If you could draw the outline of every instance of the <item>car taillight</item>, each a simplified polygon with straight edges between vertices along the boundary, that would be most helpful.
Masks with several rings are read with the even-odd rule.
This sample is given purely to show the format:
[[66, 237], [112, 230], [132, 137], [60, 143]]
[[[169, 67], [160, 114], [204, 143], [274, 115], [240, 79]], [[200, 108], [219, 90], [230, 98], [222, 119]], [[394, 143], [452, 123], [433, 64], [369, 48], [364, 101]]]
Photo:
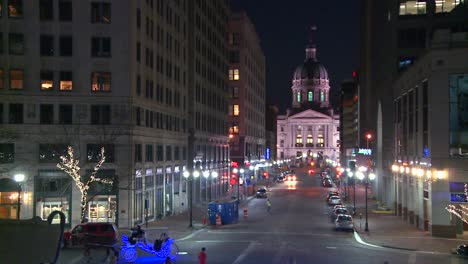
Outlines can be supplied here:
[[293, 176], [293, 181], [296, 181], [296, 176]]

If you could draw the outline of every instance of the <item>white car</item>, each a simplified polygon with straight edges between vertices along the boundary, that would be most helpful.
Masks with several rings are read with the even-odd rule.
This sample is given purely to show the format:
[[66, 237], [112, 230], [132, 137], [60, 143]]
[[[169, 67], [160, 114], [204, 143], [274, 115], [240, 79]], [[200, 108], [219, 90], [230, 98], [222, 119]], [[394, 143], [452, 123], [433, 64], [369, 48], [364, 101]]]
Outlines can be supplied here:
[[354, 230], [354, 225], [352, 216], [345, 214], [339, 214], [336, 219], [335, 222], [335, 229], [338, 230]]
[[328, 201], [329, 205], [338, 205], [342, 204], [342, 202], [339, 196], [334, 196], [330, 197]]
[[296, 176], [293, 174], [289, 174], [285, 177], [285, 181], [290, 181], [288, 182], [295, 181], [296, 181]]

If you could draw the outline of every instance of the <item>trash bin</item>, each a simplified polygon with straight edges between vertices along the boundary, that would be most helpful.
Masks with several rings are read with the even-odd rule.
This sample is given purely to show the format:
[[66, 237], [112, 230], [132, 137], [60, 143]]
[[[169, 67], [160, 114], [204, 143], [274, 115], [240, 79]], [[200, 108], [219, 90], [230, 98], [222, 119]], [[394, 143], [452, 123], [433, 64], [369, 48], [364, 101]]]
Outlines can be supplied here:
[[209, 224], [212, 225], [216, 225], [216, 214], [219, 214], [223, 225], [237, 223], [239, 214], [238, 209], [238, 203], [237, 199], [232, 201], [221, 203], [213, 202], [208, 205], [208, 210]]

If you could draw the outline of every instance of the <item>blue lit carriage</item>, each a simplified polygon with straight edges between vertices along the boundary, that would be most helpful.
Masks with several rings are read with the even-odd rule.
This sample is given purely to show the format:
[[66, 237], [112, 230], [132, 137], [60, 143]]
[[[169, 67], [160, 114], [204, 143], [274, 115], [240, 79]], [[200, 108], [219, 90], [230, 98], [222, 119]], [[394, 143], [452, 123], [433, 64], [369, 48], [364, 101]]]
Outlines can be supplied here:
[[154, 255], [160, 258], [165, 259], [168, 257], [174, 259], [178, 253], [178, 246], [174, 243], [174, 239], [168, 238], [162, 245], [160, 250], [156, 251], [152, 245], [148, 243], [140, 241], [134, 244], [130, 243], [129, 239], [126, 235], [122, 235], [122, 246], [120, 250], [120, 256], [125, 260], [131, 262], [135, 261], [138, 257], [138, 253], [137, 248], [152, 255]]

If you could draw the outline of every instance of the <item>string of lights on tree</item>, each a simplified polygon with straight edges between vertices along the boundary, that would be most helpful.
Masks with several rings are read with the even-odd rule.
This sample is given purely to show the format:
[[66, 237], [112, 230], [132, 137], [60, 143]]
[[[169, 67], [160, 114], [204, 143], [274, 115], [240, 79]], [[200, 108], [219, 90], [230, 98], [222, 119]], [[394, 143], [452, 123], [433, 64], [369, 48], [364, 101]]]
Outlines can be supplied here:
[[85, 218], [85, 214], [88, 201], [87, 200], [87, 196], [91, 183], [95, 182], [112, 185], [114, 180], [110, 179], [102, 178], [96, 176], [97, 173], [106, 159], [104, 147], [101, 148], [101, 152], [100, 159], [95, 166], [89, 178], [87, 179], [83, 176], [80, 175], [79, 158], [75, 158], [74, 149], [69, 145], [66, 157], [65, 155], [60, 157], [61, 162], [57, 164], [57, 167], [63, 171], [71, 177], [75, 183], [81, 194], [81, 222], [84, 222]]
[[[456, 216], [460, 219], [465, 223], [468, 224], [468, 206], [461, 204], [460, 204], [458, 208], [456, 205], [450, 204], [445, 207], [445, 208], [448, 212]], [[464, 186], [465, 201], [468, 202], [468, 183], [465, 183]]]

